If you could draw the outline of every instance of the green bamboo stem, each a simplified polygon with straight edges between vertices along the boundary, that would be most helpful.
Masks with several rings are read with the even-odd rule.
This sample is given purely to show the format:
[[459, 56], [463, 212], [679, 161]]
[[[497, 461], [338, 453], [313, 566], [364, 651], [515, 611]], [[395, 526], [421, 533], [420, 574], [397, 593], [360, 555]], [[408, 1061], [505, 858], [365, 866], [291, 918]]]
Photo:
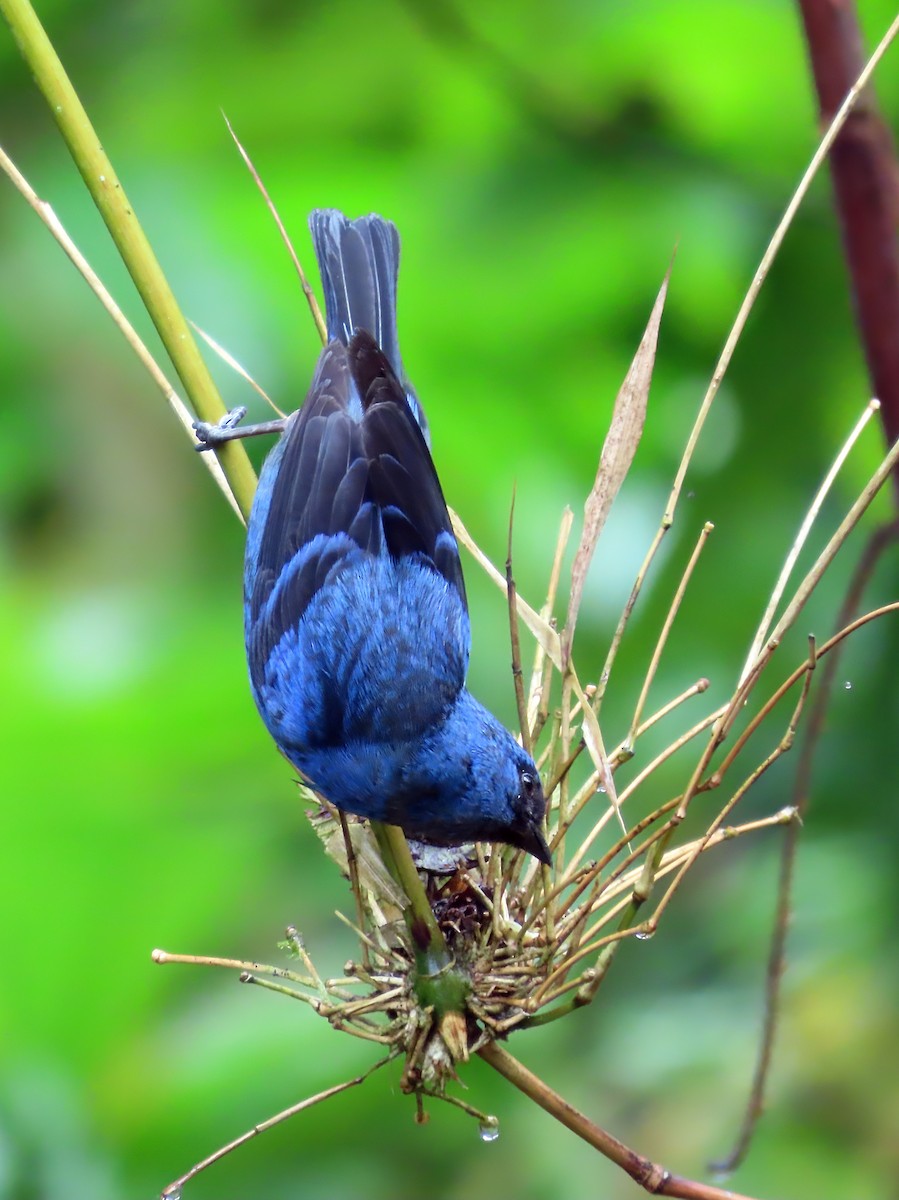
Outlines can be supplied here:
[[412, 932], [419, 949], [446, 953], [446, 944], [427, 898], [403, 831], [397, 826], [373, 821], [371, 825], [386, 865], [405, 892], [409, 902], [412, 922], [416, 927]]
[[[371, 822], [372, 827], [384, 862], [406, 894], [410, 904], [405, 914], [415, 958], [414, 989], [422, 1008], [432, 1008], [441, 1024], [441, 1030], [456, 1057], [467, 1058], [467, 1039], [460, 1033], [452, 1034], [459, 1017], [451, 1014], [464, 1014], [471, 983], [467, 971], [458, 968], [435, 918], [411, 854], [405, 835], [399, 827], [379, 822]], [[448, 1016], [449, 1024], [443, 1024]]]
[[[5, 18], [94, 201], [131, 276], [199, 418], [214, 423], [226, 411], [189, 328], [121, 184], [54, 49], [28, 0], [0, 0], [0, 12]], [[216, 452], [244, 517], [249, 514], [256, 478], [244, 448], [232, 441]]]

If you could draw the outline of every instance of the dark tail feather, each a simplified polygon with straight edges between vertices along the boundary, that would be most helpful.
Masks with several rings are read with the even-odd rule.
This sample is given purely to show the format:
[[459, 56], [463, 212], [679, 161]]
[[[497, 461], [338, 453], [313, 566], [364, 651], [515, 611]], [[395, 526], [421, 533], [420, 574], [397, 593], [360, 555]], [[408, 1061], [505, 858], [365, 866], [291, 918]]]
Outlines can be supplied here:
[[430, 439], [426, 418], [414, 390], [404, 375], [397, 334], [396, 303], [400, 245], [398, 233], [393, 223], [375, 214], [349, 220], [340, 210], [322, 209], [311, 212], [309, 223], [324, 290], [328, 337], [348, 345], [356, 329], [363, 329], [374, 337], [404, 388], [410, 408], [429, 445]]
[[324, 289], [328, 337], [348, 345], [355, 329], [364, 329], [374, 337], [401, 381], [404, 377], [397, 336], [396, 315], [396, 294], [399, 259], [399, 237], [394, 224], [374, 214], [350, 220], [337, 210], [314, 210], [310, 216], [309, 222]]

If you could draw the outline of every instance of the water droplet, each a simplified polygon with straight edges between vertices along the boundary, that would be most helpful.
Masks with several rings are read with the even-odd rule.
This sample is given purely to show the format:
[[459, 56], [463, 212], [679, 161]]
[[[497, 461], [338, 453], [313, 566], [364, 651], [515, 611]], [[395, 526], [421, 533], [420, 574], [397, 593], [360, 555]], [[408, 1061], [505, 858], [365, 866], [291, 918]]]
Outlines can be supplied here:
[[651, 940], [654, 935], [655, 930], [639, 929], [635, 935], [638, 940], [644, 941]]
[[494, 1116], [489, 1116], [479, 1124], [479, 1136], [482, 1142], [489, 1143], [495, 1142], [499, 1136], [499, 1126], [498, 1119]]
[[176, 1186], [172, 1188], [164, 1190], [161, 1195], [160, 1200], [182, 1200], [182, 1190], [180, 1186]]
[[600, 794], [605, 794], [607, 790], [605, 786], [601, 785], [600, 784], [597, 788], [597, 793]]
[[852, 689], [852, 685], [851, 681], [846, 680], [844, 683], [844, 689], [848, 691]]

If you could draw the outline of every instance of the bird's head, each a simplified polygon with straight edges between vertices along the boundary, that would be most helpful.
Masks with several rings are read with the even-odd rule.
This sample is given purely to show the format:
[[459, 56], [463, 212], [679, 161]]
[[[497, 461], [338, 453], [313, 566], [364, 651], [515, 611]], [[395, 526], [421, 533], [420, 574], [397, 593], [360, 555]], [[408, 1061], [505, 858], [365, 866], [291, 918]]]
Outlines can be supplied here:
[[409, 790], [402, 817], [393, 818], [420, 840], [448, 846], [470, 840], [502, 842], [524, 850], [549, 866], [552, 857], [542, 829], [546, 804], [539, 773], [532, 758], [492, 714], [463, 689], [448, 719], [424, 742], [407, 779]]
[[542, 829], [546, 808], [546, 800], [538, 770], [530, 755], [509, 735], [510, 745], [508, 751], [514, 767], [514, 777], [507, 784], [506, 799], [511, 815], [504, 834], [498, 838], [531, 854], [547, 865], [552, 863], [551, 854]]

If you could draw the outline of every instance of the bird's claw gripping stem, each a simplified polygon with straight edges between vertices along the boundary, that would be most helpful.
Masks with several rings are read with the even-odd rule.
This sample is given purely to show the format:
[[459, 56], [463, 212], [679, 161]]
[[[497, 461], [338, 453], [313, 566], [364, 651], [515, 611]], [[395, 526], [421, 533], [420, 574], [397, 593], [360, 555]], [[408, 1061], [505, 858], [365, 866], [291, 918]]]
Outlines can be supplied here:
[[283, 432], [286, 421], [282, 418], [240, 428], [239, 424], [247, 414], [246, 406], [239, 406], [230, 410], [216, 424], [200, 421], [191, 423], [199, 443], [195, 447], [198, 452], [213, 450], [228, 441], [266, 434]]

